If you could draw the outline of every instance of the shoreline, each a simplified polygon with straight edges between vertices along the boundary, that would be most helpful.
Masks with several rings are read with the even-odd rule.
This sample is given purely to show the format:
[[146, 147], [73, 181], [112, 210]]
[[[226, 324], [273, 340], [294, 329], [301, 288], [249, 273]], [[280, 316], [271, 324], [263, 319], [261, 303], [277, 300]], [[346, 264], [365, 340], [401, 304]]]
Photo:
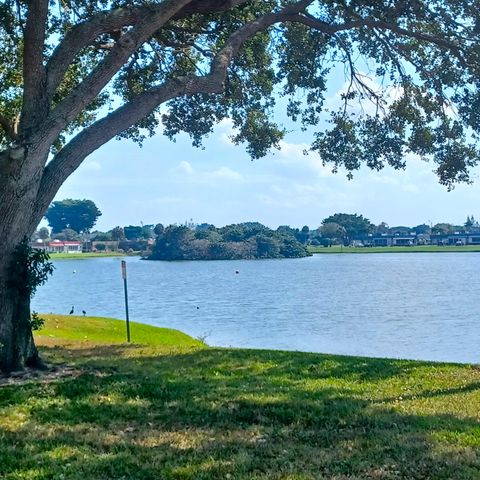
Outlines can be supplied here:
[[[341, 247], [336, 245], [331, 247], [319, 247], [307, 246], [310, 255], [303, 257], [294, 257], [291, 259], [300, 258], [307, 258], [313, 255], [350, 254], [380, 254], [403, 253], [407, 254], [422, 253], [480, 253], [480, 245], [456, 246], [432, 246], [392, 247]], [[51, 260], [82, 260], [100, 258], [112, 258], [141, 257], [141, 253], [124, 253], [120, 252], [94, 253], [54, 253], [49, 255]], [[152, 261], [182, 262], [201, 261], [205, 262], [210, 261], [220, 261], [216, 259], [178, 260], [154, 260], [147, 257], [142, 259]], [[236, 261], [241, 260], [272, 260], [270, 259], [231, 259]], [[223, 261], [229, 261], [230, 259], [220, 260]], [[282, 259], [288, 260], [291, 258], [283, 258]]]
[[131, 254], [118, 252], [96, 253], [90, 252], [85, 253], [53, 253], [49, 254], [50, 260], [69, 260], [67, 259], [75, 260], [79, 260], [97, 258], [106, 258], [110, 257], [115, 258], [119, 258], [135, 256], [140, 256], [140, 253]]
[[[290, 350], [283, 348], [239, 347], [233, 346], [210, 345], [200, 338], [195, 337], [181, 330], [153, 325], [136, 321], [130, 321], [130, 327], [132, 331], [132, 345], [154, 345], [158, 343], [158, 337], [165, 334], [169, 336], [173, 334], [176, 338], [193, 345], [216, 350], [241, 351], [264, 354], [271, 353], [277, 353], [297, 355], [333, 357], [363, 361], [412, 362], [421, 364], [438, 365], [467, 366], [474, 368], [480, 367], [480, 363], [445, 360], [437, 360], [417, 358], [358, 355], [331, 352], [303, 350]], [[46, 320], [46, 327], [34, 333], [35, 338], [40, 341], [55, 338], [59, 335], [74, 341], [88, 342], [92, 341], [104, 343], [105, 342], [126, 343], [125, 338], [126, 320], [109, 317], [70, 315], [51, 313], [39, 313], [38, 315]], [[139, 331], [139, 336], [134, 335], [133, 330]]]
[[339, 246], [325, 247], [308, 247], [309, 252], [313, 254], [351, 254], [396, 253], [480, 253], [480, 245], [456, 246], [435, 246], [427, 245], [425, 246], [419, 246], [403, 247], [399, 246], [385, 247], [343, 247]]

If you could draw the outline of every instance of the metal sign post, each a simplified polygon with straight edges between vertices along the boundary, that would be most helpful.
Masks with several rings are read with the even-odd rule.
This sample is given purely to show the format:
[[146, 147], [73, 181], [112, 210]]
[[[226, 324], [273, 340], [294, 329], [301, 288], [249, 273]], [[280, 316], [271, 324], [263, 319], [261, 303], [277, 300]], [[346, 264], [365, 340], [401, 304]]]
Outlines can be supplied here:
[[126, 314], [126, 322], [127, 338], [127, 342], [131, 343], [130, 342], [130, 333], [129, 316], [128, 297], [127, 280], [126, 261], [122, 259], [121, 264], [122, 276], [124, 283], [125, 308]]

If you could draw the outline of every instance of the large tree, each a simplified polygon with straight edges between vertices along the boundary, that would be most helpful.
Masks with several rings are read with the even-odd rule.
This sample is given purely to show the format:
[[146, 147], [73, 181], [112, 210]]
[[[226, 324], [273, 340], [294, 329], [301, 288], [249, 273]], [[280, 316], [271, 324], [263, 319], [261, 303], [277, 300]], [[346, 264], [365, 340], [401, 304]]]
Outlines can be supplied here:
[[322, 222], [322, 226], [326, 226], [332, 224], [338, 224], [343, 230], [344, 234], [342, 238], [345, 244], [348, 245], [352, 240], [361, 238], [374, 231], [375, 227], [369, 220], [361, 215], [355, 214], [337, 213], [326, 218]]
[[319, 230], [322, 236], [328, 239], [335, 240], [340, 239], [344, 239], [346, 233], [346, 229], [341, 225], [337, 223], [331, 222], [323, 223]]
[[[285, 133], [272, 119], [276, 97], [281, 96], [289, 116], [308, 129], [319, 125], [329, 73], [344, 68], [348, 80], [339, 109], [327, 112], [328, 127], [313, 134], [312, 149], [336, 170], [342, 166], [350, 173], [364, 163], [376, 170], [387, 164], [402, 169], [406, 152], [433, 159], [441, 182], [451, 187], [457, 181], [469, 181], [469, 168], [479, 160], [475, 133], [480, 124], [479, 61], [479, 23], [477, 3], [466, 0], [405, 0], [386, 1], [302, 0], [116, 0], [110, 1], [0, 0], [0, 244], [3, 250], [0, 259], [0, 369], [7, 370], [36, 362], [37, 355], [27, 323], [29, 297], [9, 281], [17, 244], [33, 232], [63, 182], [72, 174], [89, 154], [114, 137], [129, 137], [141, 141], [146, 134], [155, 132], [160, 121], [168, 138], [184, 131], [190, 134], [196, 146], [220, 119], [231, 118], [236, 129], [234, 142], [243, 143], [253, 158], [262, 157]], [[359, 110], [358, 101], [369, 107]], [[158, 110], [168, 102], [168, 109]]]
[[54, 234], [58, 233], [65, 229], [70, 229], [74, 230], [78, 233], [89, 231], [95, 224], [98, 218], [102, 214], [93, 201], [85, 199], [81, 200], [77, 199], [65, 199], [65, 200], [53, 202], [48, 209], [45, 216]]

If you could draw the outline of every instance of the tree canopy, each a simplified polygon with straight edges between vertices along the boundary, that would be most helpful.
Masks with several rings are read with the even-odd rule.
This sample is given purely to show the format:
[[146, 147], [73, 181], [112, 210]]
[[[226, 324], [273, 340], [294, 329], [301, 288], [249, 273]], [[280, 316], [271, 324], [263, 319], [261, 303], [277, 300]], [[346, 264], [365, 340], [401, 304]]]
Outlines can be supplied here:
[[473, 215], [470, 217], [471, 216], [467, 216], [467, 218], [464, 224], [465, 227], [470, 227], [478, 225], [478, 224]]
[[50, 237], [50, 233], [48, 229], [45, 227], [41, 227], [38, 232], [38, 236], [40, 239], [45, 241], [46, 240]]
[[[315, 127], [323, 117], [330, 126], [316, 130], [311, 149], [319, 153], [324, 162], [351, 172], [364, 163], [376, 170], [388, 164], [396, 168], [404, 168], [406, 152], [434, 159], [439, 180], [448, 186], [470, 179], [469, 170], [479, 159], [476, 131], [480, 124], [479, 64], [479, 21], [476, 2], [453, 0], [403, 0], [390, 2], [293, 0], [191, 0], [136, 2], [117, 0], [113, 2], [72, 0], [67, 3], [34, 0], [26, 2], [3, 1], [0, 12], [0, 40], [3, 46], [0, 56], [0, 148], [21, 144], [32, 135], [46, 136], [54, 158], [42, 174], [57, 188], [87, 155], [114, 136], [131, 137], [140, 142], [162, 122], [168, 138], [187, 131], [196, 146], [221, 118], [232, 118], [237, 129], [233, 141], [244, 144], [253, 158], [261, 157], [285, 135], [285, 129], [274, 122], [272, 114], [278, 92], [288, 100], [287, 115], [304, 128]], [[322, 113], [328, 77], [339, 66], [345, 69], [348, 82], [337, 110]], [[167, 101], [169, 108], [159, 115], [158, 107]]]
[[248, 222], [239, 224], [234, 224], [219, 228], [212, 225], [206, 230], [202, 228], [193, 230], [185, 226], [179, 226], [171, 225], [165, 228], [158, 234], [152, 253], [149, 258], [153, 260], [215, 260], [248, 259], [283, 258], [296, 258], [308, 256], [308, 252], [304, 245], [297, 240], [294, 235], [275, 231], [257, 222]]
[[322, 237], [333, 240], [344, 239], [346, 233], [346, 229], [341, 225], [337, 223], [333, 222], [327, 222], [322, 224], [320, 228], [320, 232]]
[[330, 226], [331, 224], [335, 224], [341, 227], [344, 233], [343, 237], [345, 244], [349, 244], [353, 238], [360, 238], [374, 231], [375, 227], [368, 219], [363, 217], [363, 215], [341, 213], [337, 213], [321, 221], [323, 226]]
[[89, 231], [95, 224], [99, 216], [101, 216], [101, 212], [92, 200], [82, 199], [84, 200], [74, 199], [65, 199], [65, 200], [53, 202], [45, 215], [53, 234], [58, 233], [66, 229], [71, 229], [78, 233]]

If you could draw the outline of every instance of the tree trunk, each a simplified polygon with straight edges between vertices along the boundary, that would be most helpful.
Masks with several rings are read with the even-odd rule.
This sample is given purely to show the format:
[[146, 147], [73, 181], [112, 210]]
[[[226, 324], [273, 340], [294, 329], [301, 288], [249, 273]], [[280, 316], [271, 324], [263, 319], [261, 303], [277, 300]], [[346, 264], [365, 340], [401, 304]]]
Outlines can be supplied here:
[[0, 371], [8, 373], [14, 370], [40, 366], [41, 362], [33, 340], [30, 322], [30, 296], [22, 286], [12, 281], [15, 276], [16, 247], [25, 237], [29, 239], [41, 218], [33, 218], [33, 213], [44, 162], [47, 152], [40, 153], [32, 148], [29, 155], [26, 149], [9, 150], [5, 152], [0, 152], [0, 246], [1, 250], [0, 261]]
[[30, 297], [23, 295], [19, 295], [15, 288], [10, 287], [8, 278], [2, 276], [0, 279], [0, 371], [7, 373], [27, 367], [38, 367], [42, 365], [37, 349], [34, 344], [30, 322]]

